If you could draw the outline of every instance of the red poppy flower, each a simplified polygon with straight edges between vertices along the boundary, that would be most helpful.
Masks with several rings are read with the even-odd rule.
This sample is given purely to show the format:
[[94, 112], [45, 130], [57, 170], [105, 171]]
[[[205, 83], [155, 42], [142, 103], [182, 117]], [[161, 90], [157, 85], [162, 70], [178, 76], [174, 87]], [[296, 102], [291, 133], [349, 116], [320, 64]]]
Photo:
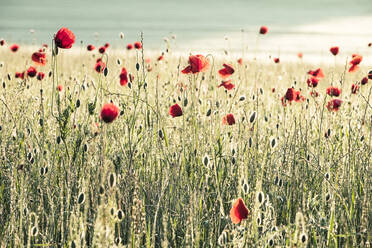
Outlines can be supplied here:
[[62, 85], [58, 85], [57, 88], [58, 91], [61, 92], [63, 88]]
[[290, 102], [294, 100], [296, 96], [296, 91], [292, 88], [288, 88], [284, 97], [286, 101], [287, 100], [290, 101]]
[[240, 57], [237, 61], [239, 65], [242, 65], [243, 63], [243, 59], [241, 58]]
[[352, 94], [356, 94], [358, 92], [359, 88], [360, 87], [356, 84], [352, 84], [351, 90]]
[[248, 215], [249, 215], [249, 211], [245, 205], [243, 200], [242, 198], [238, 198], [234, 203], [233, 206], [230, 211], [230, 216], [232, 223], [237, 224], [239, 224], [242, 220], [247, 219]]
[[120, 85], [123, 86], [127, 85], [128, 81], [127, 71], [126, 68], [123, 67], [122, 69], [119, 78], [120, 76]]
[[192, 55], [190, 56], [189, 57], [189, 66], [187, 66], [183, 71], [182, 69], [182, 73], [186, 74], [193, 73], [205, 72], [209, 67], [209, 61], [202, 55]]
[[14, 44], [10, 46], [10, 50], [13, 52], [17, 52], [19, 48], [19, 45], [18, 44]]
[[372, 47], [372, 43], [370, 43], [369, 42], [368, 47]]
[[137, 49], [141, 49], [142, 47], [142, 43], [138, 41], [134, 43], [134, 47]]
[[63, 49], [67, 49], [71, 48], [75, 41], [75, 36], [72, 31], [64, 27], [62, 27], [57, 33], [55, 36], [55, 42], [56, 46]]
[[35, 77], [37, 73], [36, 68], [35, 68], [32, 66], [30, 66], [27, 71], [27, 76], [33, 78], [31, 77]]
[[295, 91], [295, 96], [294, 100], [297, 102], [304, 101], [305, 99], [305, 97], [301, 95], [301, 91]]
[[103, 72], [104, 68], [105, 70], [106, 65], [103, 61], [102, 63], [102, 60], [97, 60], [97, 62], [95, 66], [95, 70], [99, 73]]
[[223, 117], [222, 122], [225, 125], [234, 125], [235, 123], [235, 119], [233, 114], [227, 114], [227, 115]]
[[330, 100], [327, 104], [327, 106], [326, 106], [329, 111], [334, 111], [334, 112], [338, 111], [342, 103], [342, 100], [338, 99], [334, 99]]
[[225, 89], [230, 90], [234, 88], [236, 86], [230, 82], [232, 81], [230, 80], [226, 81], [222, 81], [222, 83], [217, 87], [219, 87], [223, 86]]
[[163, 60], [163, 55], [161, 55], [156, 59], [159, 61]]
[[280, 63], [280, 58], [275, 58], [273, 59], [275, 63]]
[[272, 88], [271, 92], [272, 90], [272, 93], [274, 93], [276, 89], [274, 88]]
[[[368, 77], [365, 77], [361, 80], [361, 84], [364, 85], [368, 83]], [[372, 75], [372, 74], [371, 73], [371, 75]]]
[[111, 45], [109, 43], [105, 43], [104, 47], [107, 48]]
[[331, 46], [330, 51], [335, 57], [339, 52], [339, 47], [335, 46], [336, 47], [332, 47]]
[[313, 87], [313, 88], [317, 87], [319, 80], [319, 79], [315, 77], [312, 77], [307, 80], [308, 87]]
[[369, 71], [368, 75], [368, 79], [371, 79], [372, 81], [372, 70], [370, 71]]
[[352, 60], [349, 62], [351, 65], [351, 66], [348, 71], [349, 72], [354, 72], [358, 70], [359, 68], [359, 66], [358, 66], [361, 62], [363, 58], [362, 56], [357, 54], [353, 54], [352, 56]]
[[133, 49], [133, 45], [129, 43], [129, 45], [128, 43], [126, 48], [128, 49], [126, 50], [132, 50]]
[[181, 107], [177, 104], [175, 104], [171, 106], [169, 110], [169, 113], [173, 118], [176, 117], [182, 116], [183, 113]]
[[300, 52], [297, 54], [298, 58], [302, 59], [303, 57], [303, 53]]
[[15, 78], [25, 79], [24, 78], [25, 72], [16, 72], [15, 74]]
[[5, 42], [4, 38], [3, 40], [2, 38], [0, 41], [0, 46], [4, 46]]
[[309, 94], [314, 97], [318, 97], [319, 95], [319, 93], [315, 91], [313, 91]]
[[230, 76], [234, 73], [234, 67], [233, 69], [232, 65], [228, 64], [223, 64], [224, 68], [219, 70], [218, 72], [221, 78], [225, 79], [226, 78]]
[[106, 49], [103, 45], [102, 47], [99, 48], [99, 53], [101, 53], [101, 54], [105, 53]]
[[44, 79], [45, 75], [43, 72], [38, 72], [37, 77], [38, 80], [40, 81]]
[[259, 33], [264, 35], [265, 34], [268, 32], [268, 28], [265, 26], [261, 26], [259, 32]]
[[90, 45], [87, 46], [87, 50], [89, 51], [93, 51], [95, 48], [95, 46], [90, 44]]
[[331, 96], [335, 96], [338, 97], [341, 93], [341, 89], [340, 89], [336, 87], [331, 86], [326, 89], [326, 93]]
[[101, 112], [100, 116], [102, 120], [106, 123], [110, 123], [114, 121], [117, 117], [119, 113], [119, 108], [112, 103], [107, 103], [105, 104], [104, 104], [101, 110]]
[[33, 52], [31, 59], [32, 57], [32, 59], [35, 63], [35, 64], [43, 66], [45, 65], [47, 61], [46, 58], [46, 54], [43, 52], [35, 52], [34, 54]]
[[317, 69], [313, 71], [314, 70], [310, 70], [309, 69], [308, 74], [313, 76], [314, 77], [319, 78], [317, 79], [324, 78], [325, 76], [321, 68], [319, 68]]

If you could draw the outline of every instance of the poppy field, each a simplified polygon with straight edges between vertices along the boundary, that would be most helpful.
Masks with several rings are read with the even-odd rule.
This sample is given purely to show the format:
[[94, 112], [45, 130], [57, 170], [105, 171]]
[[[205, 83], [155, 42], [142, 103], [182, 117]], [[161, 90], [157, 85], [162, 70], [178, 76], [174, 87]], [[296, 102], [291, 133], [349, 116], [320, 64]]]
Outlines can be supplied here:
[[[286, 61], [279, 56], [271, 57], [269, 62], [226, 52], [224, 57], [211, 54], [177, 54], [169, 47], [163, 51], [147, 51], [145, 38], [129, 41], [121, 33], [122, 47], [114, 49], [109, 43], [78, 45], [73, 30], [62, 28], [56, 31], [50, 44], [24, 46], [0, 38], [0, 247], [370, 247], [372, 240], [372, 170], [371, 165], [372, 117], [371, 104], [372, 66], [362, 62], [368, 54], [350, 53], [345, 60], [338, 58], [343, 51], [341, 46], [329, 47], [327, 56], [334, 58], [335, 63], [310, 64], [302, 61], [306, 54], [298, 53], [296, 60]], [[270, 32], [270, 27], [262, 26], [252, 36], [263, 40]], [[371, 43], [364, 46], [372, 50]], [[256, 54], [253, 48], [247, 53]]]

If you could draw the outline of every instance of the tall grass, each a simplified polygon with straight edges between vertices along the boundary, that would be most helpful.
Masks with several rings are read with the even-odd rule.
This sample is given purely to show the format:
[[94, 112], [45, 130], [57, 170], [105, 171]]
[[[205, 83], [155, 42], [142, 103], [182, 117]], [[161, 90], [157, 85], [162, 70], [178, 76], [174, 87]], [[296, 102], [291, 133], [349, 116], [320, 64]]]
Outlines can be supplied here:
[[[108, 64], [108, 75], [96, 73], [93, 68], [98, 55], [81, 50], [74, 52], [60, 50], [56, 59], [49, 57], [47, 67], [38, 69], [50, 74], [42, 82], [29, 78], [24, 80], [14, 79], [14, 72], [24, 70], [30, 63], [30, 51], [24, 49], [12, 55], [7, 49], [0, 49], [0, 58], [4, 63], [0, 70], [2, 85], [0, 91], [0, 149], [0, 247], [214, 247], [218, 246], [233, 247], [370, 247], [372, 225], [370, 148], [372, 116], [370, 99], [372, 83], [362, 86], [359, 94], [351, 95], [351, 84], [361, 79], [368, 72], [365, 67], [353, 74], [345, 73], [344, 65], [321, 65], [327, 77], [321, 80], [318, 87], [319, 97], [312, 98], [306, 84], [306, 71], [320, 66], [293, 62], [269, 64], [249, 60], [240, 66], [234, 56], [214, 57], [212, 66], [206, 73], [190, 76], [179, 73], [187, 65], [187, 55], [181, 56], [166, 52], [162, 61], [156, 61], [157, 56], [151, 56], [151, 71], [147, 70], [146, 51], [135, 53], [112, 51], [103, 58]], [[250, 212], [248, 219], [237, 225], [231, 223], [229, 213], [233, 200], [239, 197], [243, 198]], [[216, 86], [220, 83], [217, 72], [225, 62], [232, 63], [236, 70], [232, 77], [236, 88], [230, 92]], [[325, 88], [332, 84], [342, 88], [343, 105], [338, 112], [329, 112], [325, 106], [330, 97], [325, 94]], [[111, 124], [104, 124], [99, 117], [102, 103], [113, 101], [121, 110], [120, 116]], [[282, 107], [280, 99], [291, 86], [301, 90], [307, 101]], [[119, 74], [123, 64], [135, 78], [126, 88], [119, 85]], [[168, 113], [169, 107], [177, 102], [183, 109], [183, 117], [171, 118]], [[234, 113], [236, 124], [232, 126], [222, 125], [222, 117], [229, 113]], [[57, 92], [55, 88], [59, 84], [63, 86], [62, 92]]]

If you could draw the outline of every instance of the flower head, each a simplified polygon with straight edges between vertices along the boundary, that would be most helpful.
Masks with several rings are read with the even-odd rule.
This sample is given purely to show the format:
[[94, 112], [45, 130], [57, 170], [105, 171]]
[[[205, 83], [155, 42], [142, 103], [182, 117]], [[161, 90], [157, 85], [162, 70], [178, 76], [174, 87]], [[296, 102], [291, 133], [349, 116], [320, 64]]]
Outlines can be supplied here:
[[56, 46], [63, 49], [67, 49], [71, 48], [75, 41], [75, 36], [72, 31], [67, 28], [63, 27], [57, 32], [57, 33], [55, 36], [55, 42]]
[[177, 104], [175, 104], [171, 106], [169, 110], [169, 113], [173, 118], [176, 117], [182, 116], [183, 113], [181, 107]]
[[101, 110], [101, 112], [100, 116], [102, 120], [106, 123], [110, 123], [114, 121], [117, 117], [119, 113], [119, 108], [112, 103], [107, 103], [105, 104], [104, 104]]
[[249, 215], [249, 211], [245, 205], [243, 200], [242, 198], [238, 198], [234, 203], [230, 211], [230, 216], [232, 223], [237, 224], [239, 224], [242, 220], [247, 219], [248, 215]]
[[186, 74], [193, 73], [193, 74], [201, 72], [205, 72], [209, 67], [209, 61], [202, 55], [191, 55], [189, 58], [189, 66], [187, 66], [183, 71], [182, 69], [182, 73]]

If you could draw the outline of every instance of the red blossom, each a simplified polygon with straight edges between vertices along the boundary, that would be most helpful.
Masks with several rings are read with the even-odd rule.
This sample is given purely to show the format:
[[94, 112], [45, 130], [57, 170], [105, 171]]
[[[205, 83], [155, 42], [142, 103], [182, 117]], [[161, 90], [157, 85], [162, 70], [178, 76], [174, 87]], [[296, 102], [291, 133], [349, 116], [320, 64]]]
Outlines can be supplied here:
[[235, 119], [233, 114], [227, 114], [227, 115], [223, 117], [222, 122], [225, 125], [234, 125], [235, 123]]
[[95, 48], [95, 46], [91, 44], [87, 46], [87, 50], [89, 51], [93, 51]]
[[223, 86], [225, 89], [230, 90], [234, 88], [236, 86], [230, 82], [232, 81], [230, 80], [226, 81], [221, 81], [223, 82], [219, 85], [217, 86], [219, 87]]
[[183, 70], [182, 71], [183, 74], [187, 74], [191, 73], [196, 74], [194, 73], [205, 72], [209, 67], [209, 61], [202, 55], [192, 55], [190, 56], [189, 57], [189, 66], [188, 66]]
[[142, 47], [142, 43], [138, 41], [136, 42], [134, 42], [134, 47], [137, 49], [141, 49]]
[[308, 74], [313, 76], [314, 77], [319, 78], [317, 79], [324, 78], [325, 76], [321, 68], [319, 68], [315, 70], [310, 70], [309, 69]]
[[171, 106], [169, 110], [169, 114], [174, 118], [177, 117], [182, 116], [183, 113], [181, 107], [177, 104], [175, 104]]
[[245, 205], [243, 200], [242, 198], [238, 198], [234, 203], [233, 206], [230, 211], [230, 216], [232, 223], [237, 224], [239, 224], [242, 220], [247, 219], [248, 215], [249, 215], [249, 211]]
[[30, 66], [27, 71], [27, 76], [32, 78], [36, 76], [37, 72], [36, 68], [35, 68], [32, 66]]
[[313, 88], [317, 87], [319, 80], [319, 79], [315, 77], [312, 77], [307, 80], [308, 87], [313, 87]]
[[133, 49], [133, 45], [129, 43], [129, 45], [128, 43], [126, 47], [127, 49], [128, 50], [132, 50]]
[[339, 52], [339, 47], [337, 46], [333, 47], [332, 48], [331, 46], [330, 51], [335, 57]]
[[342, 100], [338, 99], [334, 99], [330, 100], [327, 104], [327, 106], [326, 106], [329, 111], [332, 111], [337, 112], [339, 109], [342, 103]]
[[61, 92], [63, 88], [63, 86], [62, 85], [58, 85], [57, 88], [58, 91]]
[[15, 74], [15, 78], [17, 78], [24, 79], [25, 73], [26, 72], [16, 72]]
[[326, 93], [331, 96], [335, 96], [338, 97], [341, 93], [341, 89], [340, 89], [336, 87], [331, 86], [326, 89]]
[[232, 65], [228, 64], [223, 64], [224, 68], [219, 70], [218, 72], [221, 78], [225, 79], [226, 78], [230, 76], [234, 73], [234, 67], [233, 69]]
[[107, 48], [103, 46], [99, 48], [99, 53], [103, 54], [104, 52], [105, 54], [106, 49]]
[[120, 85], [123, 86], [127, 85], [128, 82], [128, 78], [127, 71], [125, 67], [122, 68], [119, 78], [120, 76]]
[[111, 45], [109, 43], [105, 43], [104, 47], [107, 48]]
[[44, 79], [45, 75], [43, 72], [38, 72], [37, 77], [38, 80], [40, 81]]
[[36, 65], [40, 65], [43, 66], [45, 65], [47, 61], [46, 58], [46, 54], [43, 52], [36, 52], [34, 53], [33, 53], [31, 57], [33, 61], [34, 61]]
[[360, 87], [356, 84], [352, 84], [351, 90], [352, 94], [356, 94], [358, 92], [359, 88]]
[[[364, 85], [368, 83], [368, 77], [364, 77], [361, 81], [361, 85]], [[371, 73], [371, 75], [372, 75], [372, 74]]]
[[56, 46], [63, 49], [67, 49], [71, 48], [75, 41], [75, 36], [72, 31], [64, 27], [62, 27], [57, 33], [55, 36], [55, 42]]
[[10, 50], [13, 52], [17, 52], [19, 48], [19, 45], [18, 44], [14, 44], [10, 46]]
[[239, 65], [242, 65], [243, 63], [243, 59], [241, 58], [240, 57], [237, 61]]
[[302, 59], [303, 58], [303, 54], [304, 53], [300, 52], [297, 54], [298, 58]]
[[280, 58], [275, 58], [273, 59], [275, 63], [280, 63]]
[[97, 62], [95, 66], [95, 70], [99, 73], [103, 72], [104, 68], [105, 70], [106, 65], [103, 61], [102, 63], [102, 60], [98, 59], [100, 60], [97, 60]]
[[117, 117], [119, 113], [119, 108], [112, 103], [107, 103], [105, 104], [104, 104], [101, 110], [101, 112], [100, 116], [102, 120], [106, 123], [110, 123], [114, 121]]
[[5, 42], [5, 40], [4, 39], [0, 39], [0, 46], [4, 46]]
[[264, 35], [265, 34], [268, 32], [268, 27], [264, 26], [261, 26], [259, 32], [259, 33]]

